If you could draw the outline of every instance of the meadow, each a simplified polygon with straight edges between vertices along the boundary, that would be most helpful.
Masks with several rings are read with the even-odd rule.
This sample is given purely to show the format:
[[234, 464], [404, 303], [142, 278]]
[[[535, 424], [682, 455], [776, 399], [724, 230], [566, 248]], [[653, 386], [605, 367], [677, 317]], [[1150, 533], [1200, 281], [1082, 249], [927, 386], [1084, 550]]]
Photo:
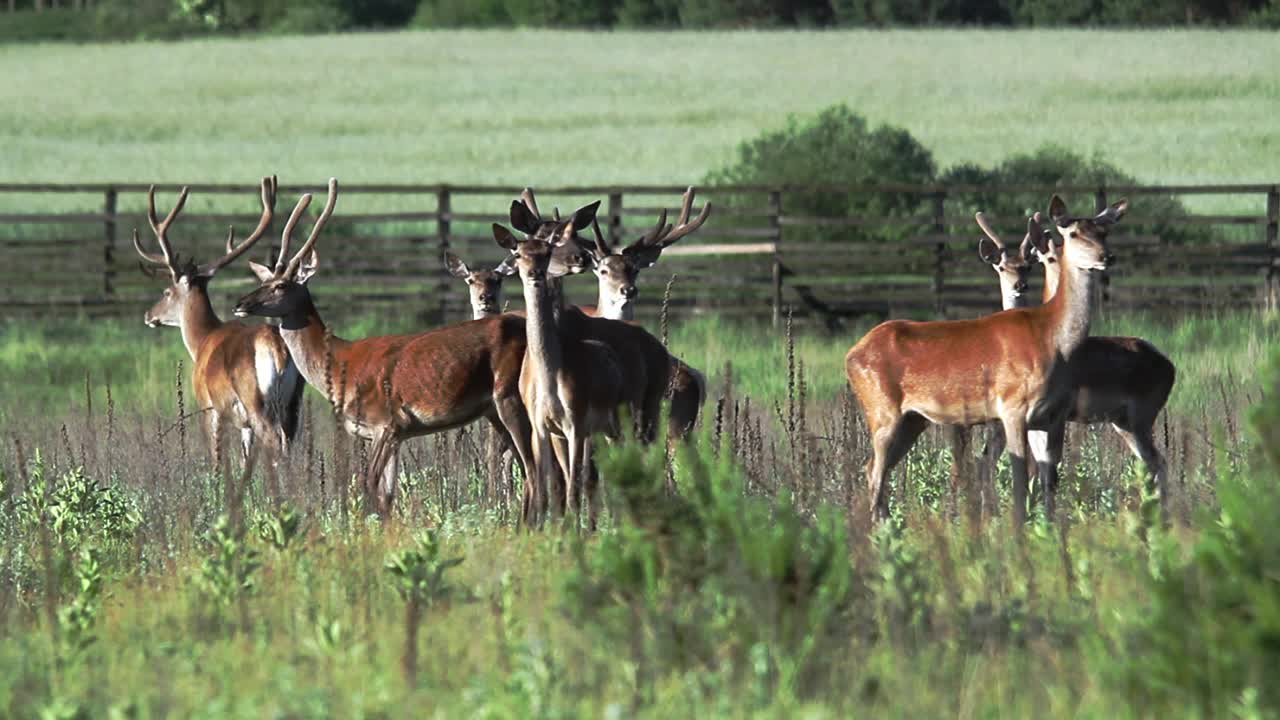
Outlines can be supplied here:
[[[1173, 491], [1166, 525], [1140, 466], [1105, 425], [1070, 431], [1056, 523], [1037, 514], [1020, 534], [1010, 527], [1008, 461], [995, 468], [996, 507], [977, 506], [975, 457], [952, 458], [942, 432], [931, 430], [894, 474], [890, 522], [871, 523], [862, 468], [870, 447], [843, 374], [843, 354], [874, 320], [855, 319], [839, 332], [697, 316], [670, 319], [669, 349], [708, 375], [708, 397], [694, 442], [672, 453], [621, 443], [600, 452], [607, 507], [599, 533], [516, 527], [516, 477], [502, 474], [483, 424], [407, 443], [395, 522], [380, 524], [356, 490], [368, 449], [339, 431], [322, 394], [308, 389], [303, 433], [286, 465], [209, 459], [192, 406], [189, 360], [175, 330], [143, 328], [140, 307], [127, 318], [6, 319], [0, 325], [0, 717], [543, 717], [1029, 717], [1276, 717], [1280, 585], [1280, 453], [1276, 318], [1249, 312], [1101, 313], [1092, 331], [1146, 337], [1177, 363], [1179, 379], [1155, 433], [1168, 458]], [[935, 31], [691, 33], [428, 32], [104, 45], [0, 47], [0, 181], [250, 181], [270, 171], [286, 181], [555, 184], [695, 182], [730, 160], [739, 141], [836, 102], [911, 131], [946, 165], [992, 162], [1051, 143], [1102, 156], [1146, 183], [1270, 182], [1280, 175], [1273, 119], [1280, 110], [1279, 45], [1265, 32]], [[422, 329], [410, 314], [345, 307], [330, 294], [320, 309], [345, 338]], [[3, 194], [0, 213], [66, 209], [101, 198]], [[1188, 203], [1199, 212], [1263, 212], [1206, 195]], [[351, 204], [361, 211], [379, 206], [370, 195]]]
[[[0, 178], [7, 182], [249, 182], [273, 172], [285, 182], [320, 182], [333, 175], [350, 184], [369, 182], [513, 184], [692, 183], [731, 161], [739, 142], [840, 101], [873, 122], [903, 126], [933, 152], [940, 169], [966, 162], [988, 165], [1052, 142], [1084, 155], [1099, 154], [1145, 183], [1272, 183], [1280, 174], [1280, 154], [1272, 121], [1280, 112], [1280, 81], [1269, 69], [1280, 63], [1280, 48], [1272, 33], [1192, 31], [1024, 31], [931, 30], [826, 32], [598, 32], [476, 31], [202, 40], [179, 43], [12, 46], [0, 48], [0, 140], [5, 150]], [[99, 198], [2, 195], [0, 212], [31, 211], [99, 204]], [[1262, 212], [1261, 202], [1209, 197], [1191, 200], [1200, 212]]]

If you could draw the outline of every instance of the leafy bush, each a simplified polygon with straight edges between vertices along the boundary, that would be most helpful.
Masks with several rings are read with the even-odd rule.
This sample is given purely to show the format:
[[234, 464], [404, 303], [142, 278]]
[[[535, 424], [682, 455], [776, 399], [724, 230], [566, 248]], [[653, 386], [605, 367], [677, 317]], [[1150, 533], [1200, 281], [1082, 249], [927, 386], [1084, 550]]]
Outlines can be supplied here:
[[[885, 125], [872, 129], [866, 120], [841, 103], [825, 109], [812, 119], [802, 120], [792, 117], [783, 129], [768, 132], [739, 146], [735, 164], [707, 176], [708, 184], [789, 185], [845, 185], [900, 184], [923, 185], [933, 182], [935, 166], [931, 153], [905, 130]], [[863, 215], [879, 217], [905, 217], [918, 214], [921, 196], [905, 193], [863, 193], [821, 192], [810, 195], [788, 194], [785, 211], [789, 214], [824, 217]], [[867, 234], [892, 234], [855, 228], [839, 228], [829, 232], [829, 236], [848, 239]], [[733, 203], [760, 203], [759, 197], [729, 200]]]
[[[1251, 707], [1255, 717], [1280, 714], [1280, 687], [1274, 681], [1275, 668], [1280, 666], [1280, 577], [1274, 570], [1280, 566], [1280, 486], [1280, 408], [1274, 402], [1259, 404], [1252, 422], [1258, 442], [1258, 460], [1247, 479], [1220, 478], [1218, 491], [1221, 509], [1216, 522], [1209, 523], [1184, 563], [1173, 550], [1157, 557], [1156, 570], [1148, 581], [1152, 606], [1144, 611], [1124, 657], [1128, 658], [1124, 680], [1135, 695], [1176, 708], [1197, 707], [1204, 716], [1228, 716], [1239, 704]], [[1269, 398], [1280, 392], [1280, 354], [1275, 354], [1266, 385]]]
[[54, 538], [67, 556], [75, 555], [82, 547], [91, 546], [106, 550], [126, 548], [141, 524], [142, 518], [137, 502], [115, 486], [104, 485], [88, 477], [80, 467], [65, 473], [55, 480], [47, 480], [42, 457], [37, 452], [31, 475], [31, 483], [16, 503], [17, 514], [26, 530], [34, 537], [43, 522], [47, 522]]
[[[940, 184], [983, 186], [1080, 186], [1099, 187], [1141, 184], [1099, 156], [1087, 158], [1055, 145], [1047, 145], [1033, 152], [1013, 155], [991, 169], [966, 163], [949, 169], [939, 176]], [[1126, 220], [1126, 228], [1140, 227], [1169, 241], [1178, 242], [1204, 238], [1205, 230], [1179, 222], [1188, 213], [1183, 205], [1173, 196], [1143, 195], [1134, 199], [1134, 214], [1141, 222], [1136, 226], [1133, 219]], [[1013, 226], [1037, 210], [1047, 212], [1047, 196], [1042, 192], [1011, 193], [994, 191], [955, 194], [948, 197], [953, 209], [962, 210], [961, 214], [971, 214], [980, 210]], [[1093, 205], [1076, 199], [1070, 204], [1073, 212], [1083, 215], [1093, 210]], [[1118, 197], [1109, 196], [1107, 201], [1114, 202]], [[972, 226], [965, 226], [962, 231], [974, 230]]]
[[414, 27], [488, 27], [507, 26], [512, 24], [512, 19], [506, 8], [505, 0], [423, 0], [410, 24]]
[[657, 673], [729, 671], [735, 681], [754, 683], [762, 700], [774, 694], [789, 696], [817, 691], [830, 678], [832, 653], [849, 642], [855, 601], [864, 591], [849, 562], [843, 519], [825, 514], [815, 523], [806, 522], [785, 497], [772, 504], [765, 498], [744, 495], [742, 474], [725, 460], [711, 466], [698, 449], [684, 447], [678, 463], [678, 494], [667, 492], [665, 450], [627, 444], [611, 449], [602, 460], [601, 473], [610, 478], [622, 513], [618, 531], [576, 546], [577, 563], [561, 587], [562, 605], [580, 626], [606, 643], [630, 650], [642, 693]]

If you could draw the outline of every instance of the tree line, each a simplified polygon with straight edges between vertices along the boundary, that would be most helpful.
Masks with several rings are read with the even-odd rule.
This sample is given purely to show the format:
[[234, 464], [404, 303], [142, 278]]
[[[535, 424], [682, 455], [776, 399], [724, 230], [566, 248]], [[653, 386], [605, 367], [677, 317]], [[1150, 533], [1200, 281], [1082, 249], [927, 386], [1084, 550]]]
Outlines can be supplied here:
[[1053, 26], [1125, 26], [1129, 27], [1224, 26], [1280, 27], [1280, 0], [5, 0], [1, 8], [18, 11], [0, 24], [0, 40], [161, 38], [214, 33], [268, 32], [297, 33], [369, 29], [483, 27], [619, 28], [709, 28], [732, 29], [957, 26], [1026, 27]]

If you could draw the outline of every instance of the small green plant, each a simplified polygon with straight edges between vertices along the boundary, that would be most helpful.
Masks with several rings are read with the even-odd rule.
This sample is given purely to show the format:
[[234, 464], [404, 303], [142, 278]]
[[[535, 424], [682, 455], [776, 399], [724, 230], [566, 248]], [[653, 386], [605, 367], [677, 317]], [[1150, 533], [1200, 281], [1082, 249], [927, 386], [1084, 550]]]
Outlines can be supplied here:
[[444, 558], [438, 533], [432, 529], [417, 533], [415, 547], [391, 554], [386, 560], [385, 569], [394, 579], [394, 587], [406, 604], [405, 623], [405, 646], [402, 658], [402, 668], [407, 682], [411, 682], [417, 671], [417, 639], [423, 611], [438, 604], [447, 603], [459, 595], [459, 589], [449, 583], [444, 574], [449, 570], [465, 561], [463, 557]]
[[58, 610], [57, 616], [60, 638], [65, 661], [75, 658], [96, 642], [95, 627], [98, 617], [103, 590], [102, 568], [99, 562], [99, 554], [93, 547], [86, 547], [80, 551], [73, 566], [74, 595], [67, 604]]
[[260, 553], [245, 541], [242, 532], [237, 532], [226, 515], [220, 515], [215, 522], [205, 538], [210, 554], [203, 560], [196, 573], [197, 584], [216, 613], [222, 613], [255, 591], [254, 575], [261, 565]]
[[255, 526], [257, 534], [260, 539], [278, 552], [282, 553], [288, 551], [299, 536], [303, 528], [303, 516], [290, 505], [285, 503], [272, 513], [264, 513], [258, 516]]
[[127, 545], [141, 524], [142, 516], [136, 501], [117, 487], [103, 484], [87, 476], [82, 467], [66, 472], [48, 486], [47, 471], [41, 455], [37, 450], [31, 472], [31, 481], [23, 495], [17, 500], [17, 512], [27, 529], [34, 529], [46, 521], [58, 544], [68, 556], [75, 555], [83, 545], [91, 544], [102, 550], [116, 549]]

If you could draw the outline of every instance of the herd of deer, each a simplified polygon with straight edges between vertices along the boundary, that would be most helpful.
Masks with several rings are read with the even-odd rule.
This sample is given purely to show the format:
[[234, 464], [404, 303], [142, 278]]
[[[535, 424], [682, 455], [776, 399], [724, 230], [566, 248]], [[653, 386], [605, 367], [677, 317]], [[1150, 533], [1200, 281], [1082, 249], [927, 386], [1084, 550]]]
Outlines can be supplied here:
[[[238, 429], [246, 459], [259, 441], [280, 459], [299, 430], [299, 404], [305, 383], [323, 391], [348, 432], [372, 443], [363, 487], [371, 504], [386, 516], [396, 497], [399, 446], [408, 439], [490, 419], [523, 470], [521, 519], [532, 527], [551, 517], [580, 517], [583, 496], [594, 528], [599, 484], [591, 455], [592, 437], [620, 437], [620, 408], [635, 422], [630, 431], [644, 442], [654, 441], [664, 402], [669, 406], [671, 441], [688, 436], [706, 396], [706, 380], [633, 320], [638, 272], [655, 264], [665, 248], [705, 224], [709, 203], [692, 219], [693, 190], [686, 191], [678, 220], [670, 225], [664, 210], [653, 229], [620, 251], [607, 242], [596, 221], [597, 201], [564, 218], [543, 216], [530, 189], [510, 206], [510, 226], [493, 224], [494, 240], [508, 255], [491, 270], [474, 270], [451, 252], [444, 255], [448, 271], [468, 284], [474, 319], [427, 332], [347, 341], [331, 335], [307, 288], [318, 268], [317, 239], [336, 208], [338, 186], [331, 178], [325, 205], [302, 246], [291, 253], [294, 232], [313, 198], [302, 194], [283, 229], [279, 254], [273, 266], [248, 263], [261, 285], [237, 302], [235, 315], [277, 317], [279, 326], [221, 322], [208, 296], [208, 280], [264, 237], [273, 220], [278, 183], [270, 176], [261, 182], [262, 215], [255, 230], [238, 244], [232, 229], [222, 258], [204, 265], [178, 259], [167, 234], [189, 195], [184, 187], [164, 220], [157, 218], [153, 188], [148, 197], [148, 216], [160, 253], [147, 252], [134, 231], [134, 245], [150, 273], [168, 270], [169, 287], [145, 316], [146, 324], [178, 326], [193, 363], [193, 388], [215, 459], [222, 431]], [[1174, 383], [1174, 366], [1142, 339], [1089, 337], [1093, 284], [1110, 260], [1106, 234], [1128, 209], [1123, 200], [1093, 217], [1072, 217], [1056, 195], [1048, 210], [1062, 242], [1048, 237], [1036, 212], [1019, 247], [1007, 246], [979, 212], [980, 254], [999, 274], [1005, 311], [972, 320], [881, 323], [846, 354], [847, 377], [869, 427], [874, 454], [866, 468], [872, 512], [880, 518], [889, 513], [885, 480], [930, 422], [961, 428], [998, 421], [1002, 427], [987, 450], [1011, 454], [1015, 525], [1026, 521], [1029, 451], [1037, 464], [1047, 513], [1052, 516], [1066, 422], [1110, 422], [1148, 469], [1166, 500], [1165, 463], [1154, 443], [1153, 425]], [[595, 308], [567, 306], [562, 299], [561, 277], [591, 270], [598, 278], [599, 300]], [[523, 285], [524, 313], [502, 312], [501, 282], [517, 273]], [[1026, 307], [1027, 274], [1038, 261], [1045, 270], [1044, 304]]]

